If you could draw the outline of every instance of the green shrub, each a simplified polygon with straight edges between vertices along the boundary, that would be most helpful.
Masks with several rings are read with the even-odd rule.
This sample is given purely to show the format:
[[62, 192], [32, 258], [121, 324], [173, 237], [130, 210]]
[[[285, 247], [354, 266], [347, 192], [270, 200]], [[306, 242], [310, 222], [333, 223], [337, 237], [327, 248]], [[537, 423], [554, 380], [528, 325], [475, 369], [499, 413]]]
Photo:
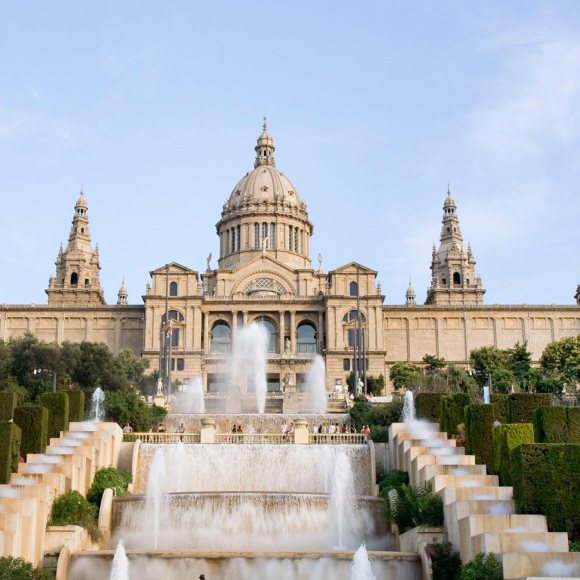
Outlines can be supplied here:
[[508, 409], [509, 395], [503, 394], [492, 393], [491, 398], [491, 403], [494, 408], [494, 415], [496, 420], [502, 423], [508, 423]]
[[384, 491], [384, 496], [386, 499], [388, 490], [393, 489], [398, 489], [404, 484], [409, 485], [409, 476], [406, 471], [398, 470], [393, 470], [383, 477], [379, 483], [379, 491], [382, 496]]
[[44, 453], [48, 442], [48, 419], [49, 413], [47, 409], [39, 405], [25, 404], [16, 408], [14, 412], [14, 422], [22, 429], [21, 452], [22, 457], [26, 457], [30, 453]]
[[32, 564], [21, 558], [17, 558], [10, 556], [7, 556], [0, 558], [0, 580], [54, 580], [54, 576], [46, 571], [38, 569], [34, 569]]
[[10, 481], [11, 473], [16, 473], [18, 470], [18, 464], [20, 456], [21, 430], [17, 425], [11, 422], [0, 422], [0, 484], [5, 484]]
[[432, 564], [433, 580], [456, 580], [461, 572], [461, 559], [458, 553], [453, 549], [453, 545], [449, 542], [437, 543], [428, 544], [425, 549], [426, 553], [430, 557]]
[[535, 410], [533, 414], [533, 419], [535, 438], [537, 442], [556, 443], [580, 443], [580, 408], [570, 407], [542, 407]]
[[533, 413], [537, 408], [551, 406], [552, 396], [547, 393], [514, 393], [509, 395], [508, 408], [508, 423], [531, 423]]
[[371, 430], [371, 438], [377, 442], [384, 442], [388, 441], [388, 428], [391, 424], [399, 421], [402, 409], [402, 402], [394, 402], [383, 404], [371, 404], [363, 397], [357, 397], [353, 406], [350, 411], [351, 421], [358, 432], [365, 425], [369, 425]]
[[533, 514], [544, 514], [547, 518], [550, 531], [567, 531], [573, 541], [580, 539], [580, 471], [580, 444], [535, 443], [519, 445], [511, 454], [511, 476], [514, 489], [514, 496], [518, 512]]
[[124, 496], [128, 494], [127, 489], [132, 480], [131, 475], [126, 472], [120, 471], [112, 467], [100, 468], [96, 473], [92, 484], [87, 493], [87, 497], [88, 501], [99, 509], [103, 493], [106, 488], [113, 488], [115, 496]]
[[503, 580], [503, 571], [501, 563], [493, 553], [483, 554], [485, 553], [478, 553], [474, 559], [466, 564], [462, 569], [458, 577], [459, 580]]
[[418, 418], [426, 419], [430, 421], [439, 422], [440, 416], [440, 401], [444, 394], [442, 393], [437, 393], [421, 392], [423, 393], [418, 393], [415, 399], [416, 414]]
[[69, 419], [69, 399], [67, 393], [63, 392], [47, 393], [41, 395], [40, 404], [48, 409], [49, 413], [49, 438], [56, 438], [60, 436], [60, 432], [68, 431]]
[[438, 527], [442, 526], [444, 518], [443, 509], [443, 501], [438, 495], [433, 493], [431, 489], [431, 485], [429, 483], [419, 487], [413, 487], [403, 484], [397, 490], [398, 498], [393, 507], [388, 503], [388, 515], [390, 520], [397, 524], [400, 534], [417, 526]]
[[487, 404], [473, 404], [465, 407], [466, 445], [466, 453], [475, 455], [476, 463], [486, 465], [488, 469], [488, 473], [494, 473], [493, 466], [493, 447], [492, 434], [493, 424], [495, 420], [495, 411], [493, 405]]
[[534, 436], [533, 425], [521, 423], [519, 424], [503, 424], [497, 427], [492, 430], [493, 449], [493, 472], [499, 475], [501, 485], [510, 486], [512, 481], [511, 476], [511, 454], [513, 450], [522, 444], [534, 443]]
[[16, 392], [5, 391], [0, 393], [0, 422], [5, 421], [9, 421], [13, 419], [13, 413], [18, 401], [18, 396]]
[[580, 552], [580, 540], [576, 540], [578, 541], [570, 541], [569, 544], [569, 551], [572, 552]]
[[85, 415], [85, 393], [79, 389], [74, 389], [76, 390], [66, 391], [69, 399], [69, 422], [80, 422], [84, 421]]
[[440, 415], [440, 425], [441, 431], [446, 431], [451, 437], [458, 434], [457, 426], [464, 423], [464, 408], [471, 403], [469, 395], [462, 393], [458, 393], [453, 395], [446, 395], [441, 398]]
[[97, 508], [80, 494], [78, 491], [72, 490], [59, 496], [53, 503], [49, 520], [47, 526], [58, 526], [77, 525], [85, 528], [94, 540], [98, 539], [99, 533], [96, 520], [97, 512]]

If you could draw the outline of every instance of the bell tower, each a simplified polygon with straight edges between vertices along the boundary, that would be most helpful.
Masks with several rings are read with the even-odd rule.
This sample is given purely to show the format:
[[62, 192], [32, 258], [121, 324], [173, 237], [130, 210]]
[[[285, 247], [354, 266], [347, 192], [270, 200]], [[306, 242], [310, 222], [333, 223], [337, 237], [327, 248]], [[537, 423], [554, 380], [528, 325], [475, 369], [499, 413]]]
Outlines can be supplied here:
[[465, 252], [457, 212], [457, 207], [448, 187], [447, 196], [444, 203], [442, 225], [439, 250], [433, 245], [431, 269], [432, 273], [432, 281], [427, 295], [426, 304], [451, 306], [456, 305], [482, 305], [485, 291], [480, 277], [475, 274], [475, 262], [470, 245]]
[[56, 275], [50, 278], [47, 291], [48, 297], [48, 304], [93, 305], [102, 305], [106, 303], [99, 279], [100, 263], [98, 246], [93, 250], [91, 245], [88, 214], [88, 206], [81, 188], [80, 196], [75, 205], [74, 215], [66, 249], [60, 247], [56, 262]]

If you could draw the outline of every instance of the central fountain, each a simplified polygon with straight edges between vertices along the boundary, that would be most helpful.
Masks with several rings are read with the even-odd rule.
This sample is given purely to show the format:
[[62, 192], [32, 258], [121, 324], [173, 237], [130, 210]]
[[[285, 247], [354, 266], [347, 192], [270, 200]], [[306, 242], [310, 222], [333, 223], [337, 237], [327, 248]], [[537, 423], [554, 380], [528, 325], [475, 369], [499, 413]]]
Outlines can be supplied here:
[[[200, 400], [201, 383], [197, 378], [174, 400], [175, 413], [167, 416], [166, 424], [171, 432], [182, 424], [187, 432], [201, 431], [200, 442], [135, 443], [133, 450], [133, 480], [131, 496], [114, 498], [110, 507], [110, 534], [106, 551], [73, 554], [68, 573], [68, 580], [89, 580], [94, 578], [176, 580], [184, 578], [196, 579], [203, 573], [207, 579], [268, 580], [272, 578], [310, 580], [370, 580], [382, 578], [413, 580], [420, 577], [417, 556], [391, 552], [394, 542], [384, 518], [384, 503], [377, 497], [373, 443], [358, 435], [312, 432], [314, 426], [345, 425], [349, 415], [327, 415], [327, 396], [324, 360], [316, 355], [304, 384], [298, 409], [307, 414], [279, 415], [265, 414], [268, 334], [256, 323], [237, 331], [227, 371], [227, 387], [220, 393], [225, 399], [225, 414], [205, 413]], [[255, 413], [240, 415], [241, 401], [255, 400]], [[243, 427], [243, 435], [232, 435], [232, 425]], [[296, 434], [285, 430], [295, 424]], [[295, 397], [298, 391], [289, 387], [290, 395]]]

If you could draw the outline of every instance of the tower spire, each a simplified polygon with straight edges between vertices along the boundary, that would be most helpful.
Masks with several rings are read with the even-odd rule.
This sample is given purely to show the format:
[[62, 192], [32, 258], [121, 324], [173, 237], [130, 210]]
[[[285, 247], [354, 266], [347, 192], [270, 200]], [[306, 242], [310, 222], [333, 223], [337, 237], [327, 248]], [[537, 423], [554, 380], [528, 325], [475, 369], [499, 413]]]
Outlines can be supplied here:
[[256, 156], [254, 167], [256, 168], [263, 165], [268, 165], [275, 167], [274, 153], [275, 149], [272, 138], [268, 132], [267, 117], [263, 116], [263, 131], [257, 140], [257, 144], [255, 148]]

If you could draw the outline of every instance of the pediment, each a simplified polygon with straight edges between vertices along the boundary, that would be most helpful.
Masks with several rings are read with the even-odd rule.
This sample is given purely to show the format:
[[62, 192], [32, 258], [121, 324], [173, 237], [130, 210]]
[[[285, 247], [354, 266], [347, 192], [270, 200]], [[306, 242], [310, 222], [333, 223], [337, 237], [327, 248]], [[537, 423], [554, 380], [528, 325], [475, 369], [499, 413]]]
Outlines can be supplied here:
[[342, 266], [336, 269], [329, 272], [329, 274], [356, 274], [358, 270], [359, 274], [360, 273], [377, 275], [377, 271], [371, 269], [365, 266], [353, 261]]
[[155, 274], [164, 274], [167, 272], [170, 274], [176, 274], [174, 273], [184, 274], [184, 273], [197, 275], [197, 272], [180, 264], [175, 262], [170, 263], [162, 266], [154, 270], [150, 271], [150, 276], [153, 276]]

